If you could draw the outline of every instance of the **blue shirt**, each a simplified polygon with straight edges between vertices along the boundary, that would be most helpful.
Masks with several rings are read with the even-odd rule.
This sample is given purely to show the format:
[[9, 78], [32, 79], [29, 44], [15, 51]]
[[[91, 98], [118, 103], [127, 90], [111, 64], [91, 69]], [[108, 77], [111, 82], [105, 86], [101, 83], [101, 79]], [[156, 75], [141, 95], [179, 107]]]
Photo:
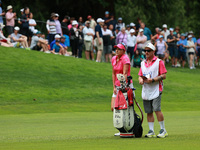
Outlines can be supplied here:
[[184, 44], [182, 45], [187, 46], [187, 40], [185, 38], [184, 40], [180, 39], [177, 43], [177, 45], [179, 45], [179, 49], [178, 47], [179, 51], [184, 52], [186, 52], [186, 48], [185, 48], [181, 45], [180, 44]]
[[55, 51], [57, 54], [60, 50], [60, 46], [59, 46], [55, 44], [53, 45], [53, 49], [55, 49]]
[[147, 40], [151, 40], [151, 36], [152, 34], [150, 29], [146, 27], [145, 27], [143, 32], [146, 37], [147, 35]]
[[[4, 17], [0, 16], [0, 23], [4, 24], [3, 23], [3, 18]], [[2, 7], [0, 7], [0, 14], [2, 14]]]
[[53, 47], [56, 41], [57, 40], [55, 40], [51, 42], [50, 45], [50, 49], [53, 50]]
[[101, 31], [101, 27], [98, 23], [95, 27], [95, 39], [97, 37], [96, 34], [96, 32], [99, 32], [99, 36], [100, 38], [103, 37], [102, 30]]

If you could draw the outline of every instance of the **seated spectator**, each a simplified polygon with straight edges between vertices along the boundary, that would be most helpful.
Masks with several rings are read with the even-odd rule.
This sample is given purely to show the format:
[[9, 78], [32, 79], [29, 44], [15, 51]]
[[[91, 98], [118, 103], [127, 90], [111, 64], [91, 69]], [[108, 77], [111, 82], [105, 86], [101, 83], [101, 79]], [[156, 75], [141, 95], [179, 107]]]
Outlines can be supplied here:
[[10, 35], [11, 43], [13, 43], [14, 47], [18, 47], [23, 46], [23, 48], [27, 48], [28, 49], [27, 37], [21, 34], [19, 34], [19, 31], [20, 29], [17, 25], [14, 29], [14, 33], [13, 33]]
[[55, 44], [53, 46], [53, 50], [50, 52], [54, 54], [64, 55], [64, 49], [60, 43], [60, 40], [56, 40]]
[[1, 22], [0, 25], [0, 46], [9, 47], [13, 47], [13, 44], [10, 43], [9, 39], [5, 37], [2, 30], [5, 26], [5, 24], [4, 26]]
[[121, 16], [120, 18], [119, 16], [118, 21], [116, 25], [116, 28], [119, 27], [121, 31], [123, 27], [124, 29], [125, 27], [125, 23], [123, 23]]
[[53, 48], [54, 43], [55, 45], [56, 40], [60, 40], [61, 36], [58, 34], [56, 34], [54, 38], [56, 39], [54, 40], [50, 43], [50, 50], [54, 49]]
[[136, 48], [136, 52], [135, 50], [133, 57], [132, 55], [133, 67], [140, 68], [141, 67], [141, 63], [144, 58], [144, 56], [140, 54], [138, 50]]
[[125, 31], [125, 27], [122, 27], [121, 30], [117, 35], [116, 40], [117, 44], [121, 43], [125, 43], [123, 44], [127, 45], [127, 35]]
[[7, 34], [8, 36], [12, 34], [14, 32], [14, 28], [15, 24], [16, 13], [13, 13], [13, 8], [10, 4], [8, 7], [7, 5], [7, 12], [5, 16], [6, 18], [6, 26]]
[[71, 56], [72, 53], [67, 51], [68, 50], [68, 46], [66, 44], [65, 46], [65, 41], [66, 37], [65, 36], [61, 36], [60, 41], [60, 45], [63, 47], [64, 51], [63, 55], [67, 56]]
[[128, 49], [127, 47], [127, 53], [129, 57], [130, 61], [131, 61], [134, 51], [136, 43], [136, 36], [133, 34], [135, 34], [135, 30], [133, 29], [130, 30], [130, 35], [128, 35], [127, 40], [127, 45]]
[[136, 39], [137, 43], [137, 48], [140, 54], [142, 54], [142, 52], [144, 49], [145, 44], [147, 40], [147, 36], [145, 36], [143, 32], [144, 31], [141, 27], [141, 29], [139, 29], [139, 34]]
[[55, 14], [56, 13], [51, 13], [51, 16], [49, 20], [47, 20], [46, 25], [46, 26], [48, 33], [48, 41], [50, 45], [53, 40], [54, 42], [54, 38], [57, 32], [56, 31], [55, 15]]
[[180, 40], [177, 42], [177, 44], [179, 52], [179, 59], [182, 63], [182, 67], [184, 68], [186, 59], [186, 55], [187, 49], [186, 50], [187, 44], [187, 40], [185, 38], [185, 34], [182, 33], [181, 36]]
[[49, 53], [48, 46], [48, 41], [44, 39], [40, 38], [41, 34], [41, 32], [36, 30], [34, 30], [34, 36], [32, 38], [30, 49], [40, 51], [42, 50], [43, 51], [46, 53]]
[[90, 21], [86, 21], [85, 24], [85, 26], [83, 30], [84, 39], [85, 51], [85, 55], [87, 60], [91, 59], [90, 58], [90, 53], [93, 61], [94, 59], [93, 49], [94, 35], [95, 35], [94, 31], [90, 26]]
[[157, 57], [165, 62], [165, 57], [166, 59], [165, 54], [168, 48], [168, 46], [164, 40], [163, 41], [164, 38], [162, 34], [161, 36], [160, 34], [159, 39], [155, 44], [156, 45], [154, 45], [157, 50], [156, 55]]

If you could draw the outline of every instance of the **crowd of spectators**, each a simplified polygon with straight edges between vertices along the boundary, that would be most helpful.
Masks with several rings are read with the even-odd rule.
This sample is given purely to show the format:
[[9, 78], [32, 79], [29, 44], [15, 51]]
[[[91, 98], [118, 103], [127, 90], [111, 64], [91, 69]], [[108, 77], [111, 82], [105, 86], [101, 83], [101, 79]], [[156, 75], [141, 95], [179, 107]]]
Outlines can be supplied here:
[[[151, 31], [139, 17], [137, 24], [132, 22], [126, 25], [121, 17], [116, 20], [113, 14], [107, 11], [105, 12], [105, 16], [96, 20], [89, 14], [84, 22], [82, 17], [78, 17], [78, 21], [73, 17], [65, 16], [60, 23], [59, 14], [55, 13], [51, 13], [49, 18], [46, 22], [47, 35], [44, 34], [37, 30], [37, 21], [34, 20], [33, 14], [27, 6], [19, 11], [22, 13], [18, 15], [13, 11], [13, 6], [8, 5], [5, 13], [0, 6], [0, 45], [7, 47], [16, 47], [31, 50], [44, 51], [42, 52], [82, 58], [83, 50], [85, 51], [85, 58], [89, 60], [95, 60], [95, 53], [96, 55], [96, 62], [110, 62], [115, 52], [114, 45], [120, 43], [127, 45], [127, 53], [134, 67], [140, 67], [140, 62], [145, 58], [143, 50], [145, 45], [149, 42], [153, 43], [156, 48], [156, 56], [158, 57], [168, 64], [171, 59], [172, 67], [184, 67], [187, 60], [190, 68], [191, 69], [195, 69], [195, 65], [199, 65], [200, 47], [200, 37], [197, 41], [192, 31], [185, 33], [180, 33], [181, 29], [178, 27], [174, 28], [168, 28], [166, 24], [163, 24], [162, 28], [156, 27], [154, 36]], [[4, 36], [3, 31], [6, 33], [7, 37]], [[5, 26], [4, 23], [4, 19], [5, 17]], [[70, 46], [71, 52], [69, 49]]]

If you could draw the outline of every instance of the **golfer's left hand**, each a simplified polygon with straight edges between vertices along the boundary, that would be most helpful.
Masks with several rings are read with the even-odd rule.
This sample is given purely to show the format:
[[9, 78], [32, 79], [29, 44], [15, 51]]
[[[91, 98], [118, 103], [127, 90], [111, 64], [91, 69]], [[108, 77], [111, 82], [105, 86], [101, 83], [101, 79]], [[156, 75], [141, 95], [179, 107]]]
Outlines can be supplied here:
[[152, 79], [150, 78], [146, 78], [145, 80], [144, 78], [144, 83], [148, 83], [146, 84], [152, 83]]

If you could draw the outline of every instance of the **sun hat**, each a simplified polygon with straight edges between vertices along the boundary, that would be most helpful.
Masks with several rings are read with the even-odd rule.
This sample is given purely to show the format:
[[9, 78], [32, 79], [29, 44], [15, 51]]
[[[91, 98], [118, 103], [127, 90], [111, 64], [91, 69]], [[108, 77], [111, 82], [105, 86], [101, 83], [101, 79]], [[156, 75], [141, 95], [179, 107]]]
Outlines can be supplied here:
[[134, 23], [130, 23], [131, 28], [132, 26], [136, 26], [135, 25]]
[[105, 21], [101, 18], [98, 18], [97, 20], [98, 24], [99, 22], [103, 22]]
[[72, 26], [77, 25], [79, 23], [75, 20], [73, 21], [72, 22]]
[[8, 7], [7, 5], [7, 10], [9, 10], [13, 8], [10, 4]]
[[20, 31], [19, 30], [21, 29], [17, 26], [13, 28], [15, 29], [14, 30]]
[[150, 42], [146, 44], [145, 49], [147, 47], [154, 51], [155, 51], [155, 46], [151, 43]]
[[139, 32], [143, 32], [144, 30], [143, 29], [139, 29]]
[[165, 24], [164, 23], [162, 27], [164, 28], [167, 28], [167, 25]]
[[135, 33], [135, 31], [136, 30], [132, 29], [131, 28], [130, 33]]
[[56, 33], [55, 38], [61, 38], [61, 37], [58, 33], [57, 35]]
[[115, 48], [124, 49], [122, 50], [126, 51], [126, 47], [125, 44], [118, 44], [113, 47]]

